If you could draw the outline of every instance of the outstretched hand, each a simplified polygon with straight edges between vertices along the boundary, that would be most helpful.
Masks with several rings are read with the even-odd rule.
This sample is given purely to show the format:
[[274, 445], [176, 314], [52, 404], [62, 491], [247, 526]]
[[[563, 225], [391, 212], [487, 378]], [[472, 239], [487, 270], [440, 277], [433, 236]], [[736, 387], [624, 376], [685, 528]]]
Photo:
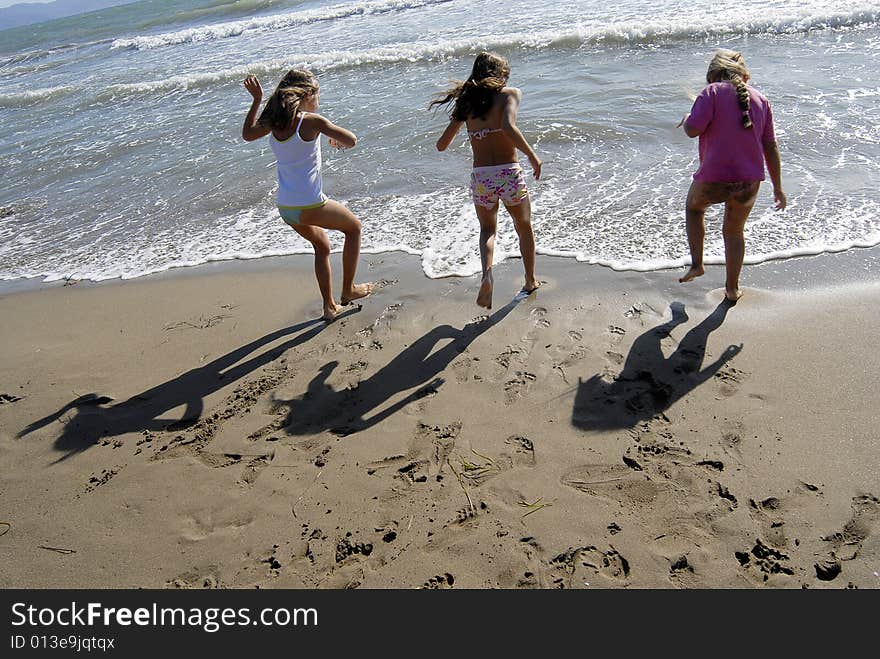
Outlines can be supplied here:
[[257, 77], [253, 75], [249, 75], [244, 81], [244, 86], [246, 89], [257, 102], [262, 100], [263, 93], [261, 85]]

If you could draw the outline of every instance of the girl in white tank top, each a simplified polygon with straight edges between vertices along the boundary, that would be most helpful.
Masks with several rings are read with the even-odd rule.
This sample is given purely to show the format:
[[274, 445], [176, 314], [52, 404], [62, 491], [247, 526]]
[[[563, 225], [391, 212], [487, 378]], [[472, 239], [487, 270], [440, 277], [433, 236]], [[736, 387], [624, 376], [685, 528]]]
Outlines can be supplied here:
[[[243, 85], [254, 99], [244, 121], [242, 136], [245, 141], [253, 141], [268, 135], [270, 146], [276, 158], [279, 183], [277, 201], [279, 213], [284, 221], [312, 244], [315, 250], [315, 271], [323, 301], [323, 318], [329, 322], [336, 318], [344, 306], [371, 293], [373, 288], [372, 283], [354, 284], [354, 278], [360, 251], [361, 223], [348, 208], [324, 196], [321, 172], [321, 134], [327, 135], [330, 145], [336, 148], [350, 148], [356, 145], [356, 135], [345, 129], [337, 126], [316, 112], [319, 100], [319, 85], [314, 75], [307, 71], [291, 70], [282, 78], [257, 119], [264, 92], [256, 76], [248, 76]], [[330, 244], [324, 229], [338, 230], [344, 233], [342, 291], [338, 305], [333, 295], [330, 264]]]

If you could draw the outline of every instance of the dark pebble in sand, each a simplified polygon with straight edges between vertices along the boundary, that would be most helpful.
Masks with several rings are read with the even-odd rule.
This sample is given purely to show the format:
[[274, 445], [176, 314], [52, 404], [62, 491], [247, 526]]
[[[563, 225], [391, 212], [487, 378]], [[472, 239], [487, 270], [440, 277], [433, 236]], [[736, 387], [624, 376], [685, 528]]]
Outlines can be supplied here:
[[387, 543], [393, 542], [397, 537], [397, 536], [396, 532], [392, 531], [390, 531], [383, 536], [383, 541]]

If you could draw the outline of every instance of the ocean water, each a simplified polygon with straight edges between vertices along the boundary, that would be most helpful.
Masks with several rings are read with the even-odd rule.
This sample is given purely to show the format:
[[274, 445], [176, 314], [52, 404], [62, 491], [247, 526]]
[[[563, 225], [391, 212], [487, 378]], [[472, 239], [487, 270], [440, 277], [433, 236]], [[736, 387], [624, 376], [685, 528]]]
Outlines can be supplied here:
[[[545, 162], [542, 181], [530, 180], [538, 251], [622, 269], [650, 270], [684, 265], [687, 259], [683, 207], [698, 148], [675, 126], [703, 84], [707, 63], [718, 46], [744, 51], [755, 85], [773, 104], [789, 207], [784, 213], [773, 212], [769, 181], [763, 187], [747, 228], [747, 263], [880, 244], [880, 1], [700, 0], [570, 0], [563, 2], [452, 0], [353, 0], [346, 2], [283, 0], [145, 0], [95, 13], [0, 32], [0, 279], [126, 278], [209, 261], [308, 252], [308, 246], [276, 216], [274, 162], [267, 141], [243, 143], [239, 131], [251, 98], [240, 84], [248, 73], [259, 75], [267, 95], [288, 67], [312, 68], [322, 82], [321, 112], [359, 135], [356, 149], [340, 152], [324, 147], [325, 193], [345, 203], [362, 219], [364, 252], [401, 250], [420, 255], [427, 276], [467, 275], [478, 271], [477, 222], [467, 191], [471, 152], [463, 136], [444, 154], [433, 148], [447, 118], [427, 110], [427, 103], [454, 78], [465, 78], [479, 49], [493, 49], [511, 60], [511, 84], [524, 90], [518, 124]], [[719, 212], [713, 209], [707, 219], [707, 263], [723, 261]], [[502, 210], [497, 258], [518, 254], [513, 227]]]

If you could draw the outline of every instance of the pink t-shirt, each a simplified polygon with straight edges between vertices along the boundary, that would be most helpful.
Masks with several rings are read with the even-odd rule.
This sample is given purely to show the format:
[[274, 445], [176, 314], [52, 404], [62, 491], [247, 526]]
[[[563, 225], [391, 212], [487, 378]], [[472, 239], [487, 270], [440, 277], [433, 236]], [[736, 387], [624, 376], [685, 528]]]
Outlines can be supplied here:
[[747, 85], [750, 97], [750, 108], [749, 113], [753, 126], [748, 129], [742, 127], [742, 114], [733, 84], [725, 81], [710, 84], [701, 91], [694, 102], [687, 124], [689, 128], [699, 131], [699, 150], [700, 166], [693, 176], [694, 181], [705, 182], [732, 182], [765, 180], [763, 145], [776, 141], [771, 106], [766, 97], [751, 87]]

